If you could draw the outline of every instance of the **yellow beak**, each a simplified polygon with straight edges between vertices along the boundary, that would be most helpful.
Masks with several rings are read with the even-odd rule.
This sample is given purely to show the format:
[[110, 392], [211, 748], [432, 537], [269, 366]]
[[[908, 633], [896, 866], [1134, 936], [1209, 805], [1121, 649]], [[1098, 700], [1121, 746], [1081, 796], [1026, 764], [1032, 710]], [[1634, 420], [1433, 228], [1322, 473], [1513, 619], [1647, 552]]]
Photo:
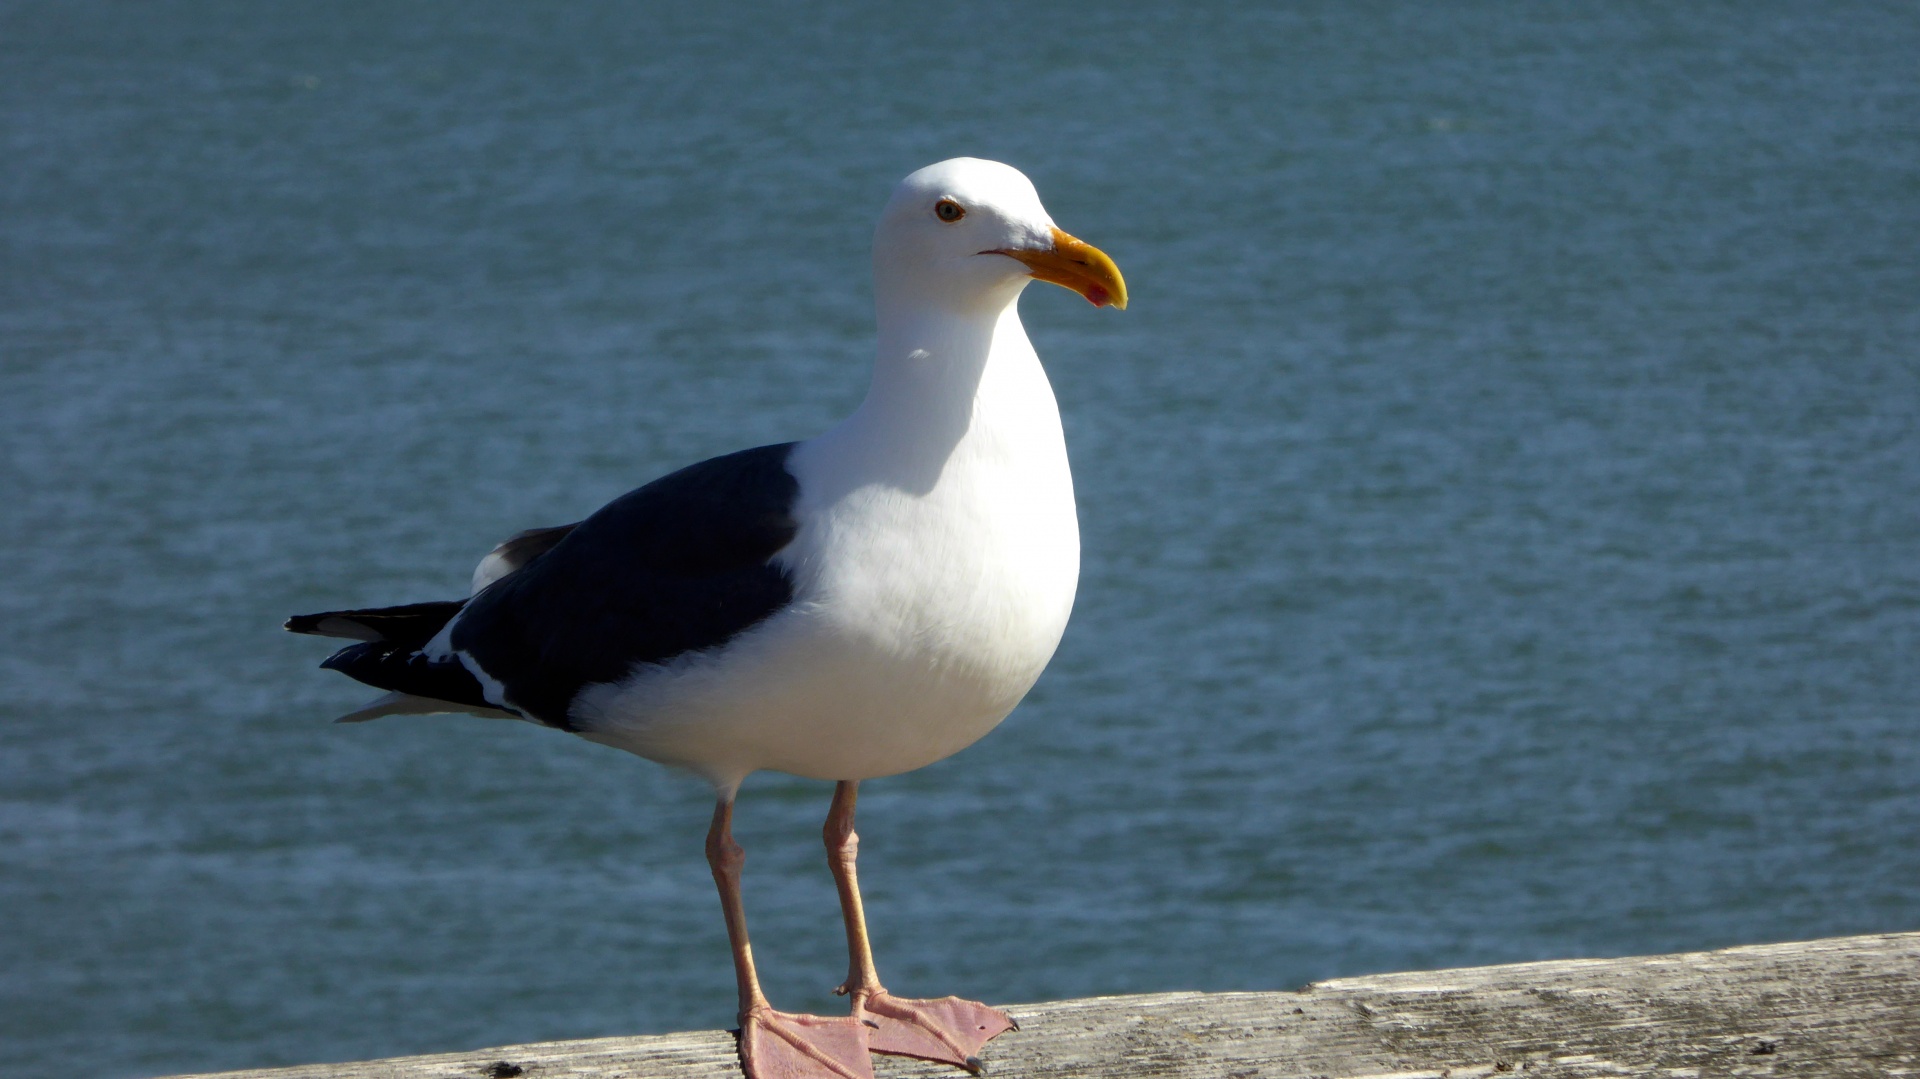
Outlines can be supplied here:
[[1008, 256], [1028, 265], [1032, 278], [1063, 286], [1079, 293], [1096, 306], [1110, 305], [1123, 310], [1127, 305], [1127, 290], [1123, 277], [1114, 262], [1102, 251], [1054, 227], [1052, 234], [1053, 244], [1050, 248], [1033, 250], [1002, 249], [991, 252]]

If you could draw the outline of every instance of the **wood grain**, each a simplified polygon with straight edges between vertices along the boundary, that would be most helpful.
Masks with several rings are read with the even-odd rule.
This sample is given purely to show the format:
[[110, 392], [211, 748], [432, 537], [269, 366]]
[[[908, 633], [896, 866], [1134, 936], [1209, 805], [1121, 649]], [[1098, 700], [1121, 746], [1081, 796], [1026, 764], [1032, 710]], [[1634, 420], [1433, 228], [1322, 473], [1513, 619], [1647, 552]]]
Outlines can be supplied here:
[[[1192, 1077], [1196, 1079], [1470, 1079], [1493, 1076], [1563, 1079], [1608, 1076], [1893, 1076], [1920, 1074], [1920, 932], [1623, 959], [1559, 961], [1331, 980], [1290, 992], [1153, 994], [1009, 1006], [1023, 1028], [995, 1040], [984, 1055], [992, 1076], [1037, 1079], [1058, 1076]], [[516, 1074], [533, 1079], [738, 1079], [733, 1036], [723, 1031], [535, 1044], [365, 1062], [221, 1073], [219, 1079], [473, 1079]], [[878, 1056], [879, 1077], [963, 1077], [961, 1070]]]

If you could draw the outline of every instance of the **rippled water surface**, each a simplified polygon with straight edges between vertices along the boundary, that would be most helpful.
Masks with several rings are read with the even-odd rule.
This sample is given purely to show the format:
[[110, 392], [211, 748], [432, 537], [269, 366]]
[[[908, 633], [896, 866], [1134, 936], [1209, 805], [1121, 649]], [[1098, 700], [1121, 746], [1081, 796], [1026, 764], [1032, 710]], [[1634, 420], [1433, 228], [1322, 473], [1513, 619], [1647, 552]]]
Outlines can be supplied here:
[[[573, 519], [626, 488], [701, 456], [818, 432], [859, 400], [870, 349], [870, 223], [899, 175], [960, 152], [1004, 159], [1032, 175], [1061, 225], [1108, 250], [1128, 273], [1135, 306], [1119, 315], [1037, 287], [1023, 310], [1063, 402], [1087, 556], [1076, 619], [1048, 676], [1001, 731], [947, 763], [867, 787], [862, 868], [883, 971], [896, 990], [1010, 1001], [1125, 991], [1291, 987], [1330, 975], [1920, 928], [1920, 25], [1912, 5], [1354, 4], [1186, 14], [1171, 5], [784, 6], [0, 4], [0, 1037], [12, 1074], [119, 1077], [728, 1024], [734, 989], [700, 842], [710, 804], [698, 782], [552, 731], [455, 717], [328, 727], [363, 691], [314, 667], [326, 646], [277, 631], [288, 612], [454, 595], [477, 557], [509, 531]], [[740, 808], [757, 950], [779, 1004], [825, 1009], [844, 960], [818, 840], [824, 785], [761, 775]]]

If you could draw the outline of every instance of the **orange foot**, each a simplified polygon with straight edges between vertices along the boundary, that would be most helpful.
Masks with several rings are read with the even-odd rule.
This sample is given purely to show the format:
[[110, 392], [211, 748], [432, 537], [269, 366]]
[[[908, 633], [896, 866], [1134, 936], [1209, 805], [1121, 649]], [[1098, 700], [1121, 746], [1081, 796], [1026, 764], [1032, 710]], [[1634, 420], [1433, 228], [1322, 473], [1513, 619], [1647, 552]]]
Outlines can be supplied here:
[[976, 1054], [990, 1039], [1018, 1026], [1004, 1011], [952, 996], [936, 999], [905, 999], [880, 990], [855, 999], [854, 1017], [865, 1021], [873, 1028], [868, 1031], [868, 1045], [875, 1052], [906, 1056], [956, 1065], [978, 1076], [986, 1070]]
[[869, 1050], [870, 1027], [853, 1017], [827, 1017], [779, 1012], [763, 1005], [740, 1017], [739, 1052], [746, 1079], [874, 1079]]

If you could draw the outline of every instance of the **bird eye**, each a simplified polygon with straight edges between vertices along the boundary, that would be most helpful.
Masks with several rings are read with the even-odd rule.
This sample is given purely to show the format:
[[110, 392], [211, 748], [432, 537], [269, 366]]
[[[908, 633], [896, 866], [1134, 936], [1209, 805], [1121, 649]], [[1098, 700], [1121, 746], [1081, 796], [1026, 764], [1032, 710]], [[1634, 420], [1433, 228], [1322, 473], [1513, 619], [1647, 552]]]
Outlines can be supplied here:
[[965, 216], [966, 212], [965, 208], [951, 199], [942, 199], [936, 204], [935, 209], [936, 216], [942, 221], [948, 223], [957, 222]]

